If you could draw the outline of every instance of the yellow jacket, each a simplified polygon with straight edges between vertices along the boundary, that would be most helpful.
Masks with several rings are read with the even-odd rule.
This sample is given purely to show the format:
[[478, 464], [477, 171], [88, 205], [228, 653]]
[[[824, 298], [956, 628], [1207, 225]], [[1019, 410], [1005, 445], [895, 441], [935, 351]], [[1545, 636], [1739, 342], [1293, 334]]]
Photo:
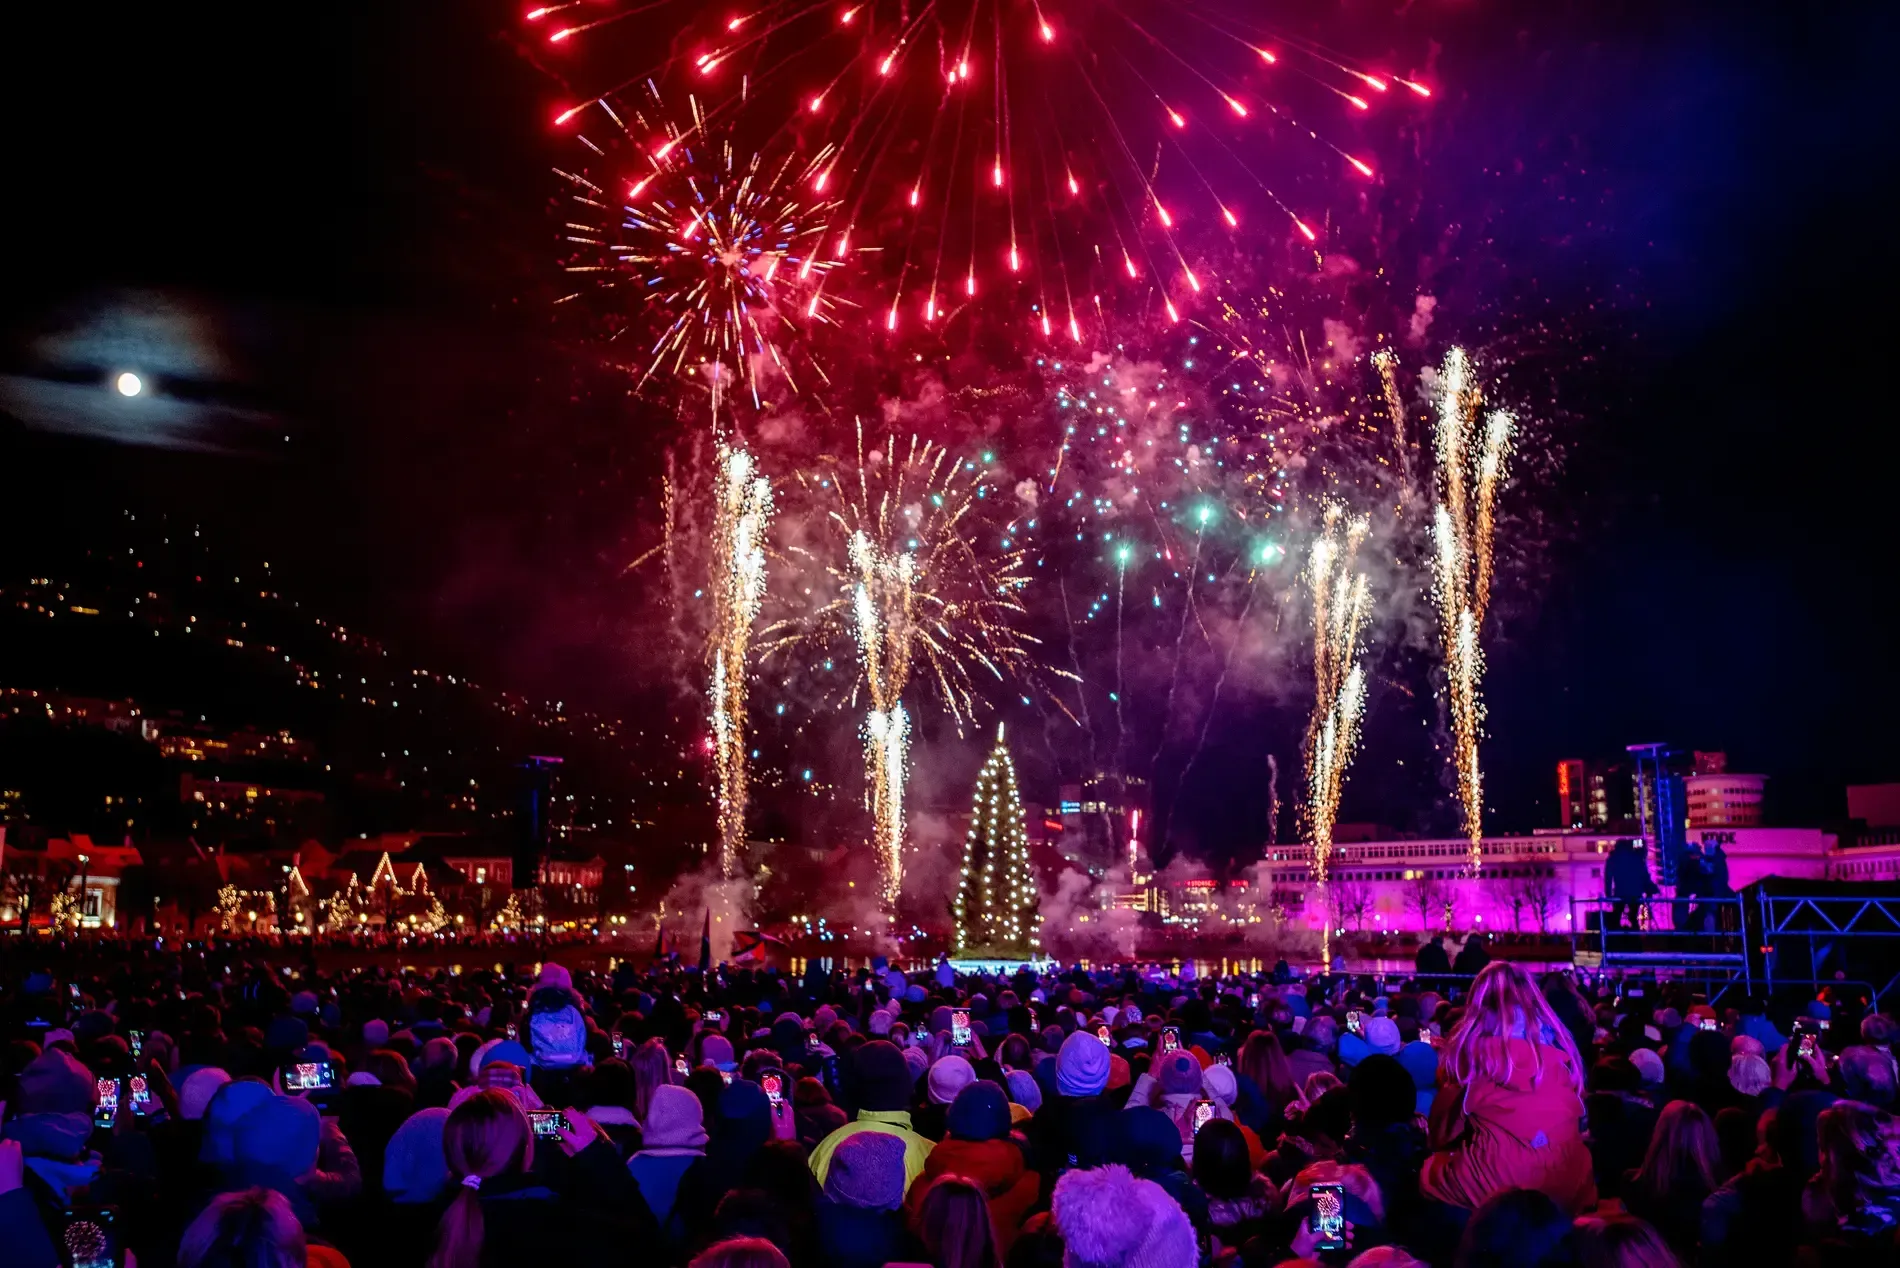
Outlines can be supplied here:
[[882, 1111], [860, 1110], [856, 1120], [836, 1129], [817, 1144], [810, 1155], [809, 1165], [822, 1190], [833, 1153], [845, 1139], [860, 1132], [877, 1131], [899, 1137], [905, 1144], [905, 1185], [906, 1191], [921, 1173], [934, 1143], [911, 1130], [911, 1114], [907, 1111]]

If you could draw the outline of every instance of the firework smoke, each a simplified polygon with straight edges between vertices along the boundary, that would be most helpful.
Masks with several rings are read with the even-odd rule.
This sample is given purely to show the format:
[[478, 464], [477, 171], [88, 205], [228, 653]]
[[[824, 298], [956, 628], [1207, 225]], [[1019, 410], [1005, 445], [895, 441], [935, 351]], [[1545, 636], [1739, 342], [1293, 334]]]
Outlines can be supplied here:
[[1484, 667], [1480, 639], [1492, 581], [1495, 504], [1515, 426], [1511, 414], [1494, 410], [1479, 428], [1482, 394], [1463, 349], [1452, 348], [1439, 375], [1435, 440], [1438, 496], [1434, 513], [1434, 600], [1438, 607], [1452, 732], [1454, 773], [1470, 848], [1468, 869], [1475, 874], [1482, 863], [1482, 778], [1478, 751], [1484, 714], [1480, 687]]
[[719, 784], [719, 873], [724, 880], [732, 878], [736, 857], [745, 840], [748, 787], [748, 755], [745, 732], [748, 649], [764, 592], [766, 575], [764, 537], [772, 512], [771, 486], [745, 450], [720, 447], [714, 527], [711, 590], [714, 603], [711, 694], [716, 771]]

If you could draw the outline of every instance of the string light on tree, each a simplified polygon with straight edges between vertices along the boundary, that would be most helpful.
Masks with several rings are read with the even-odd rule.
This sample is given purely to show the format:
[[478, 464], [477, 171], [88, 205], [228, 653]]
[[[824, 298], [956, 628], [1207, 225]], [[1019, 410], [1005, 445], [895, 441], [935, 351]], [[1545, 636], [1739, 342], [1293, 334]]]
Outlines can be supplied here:
[[999, 724], [996, 744], [979, 773], [954, 912], [956, 948], [961, 955], [979, 951], [986, 957], [1033, 960], [1040, 956], [1039, 898], [1024, 825], [1024, 814], [1012, 760], [1005, 741], [1003, 726]]

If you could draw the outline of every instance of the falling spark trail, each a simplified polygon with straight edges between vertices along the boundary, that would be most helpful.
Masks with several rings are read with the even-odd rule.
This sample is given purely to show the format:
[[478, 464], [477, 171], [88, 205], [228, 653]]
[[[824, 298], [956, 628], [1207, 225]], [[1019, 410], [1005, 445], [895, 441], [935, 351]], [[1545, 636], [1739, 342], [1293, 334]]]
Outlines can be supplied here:
[[1316, 693], [1305, 745], [1308, 792], [1307, 818], [1312, 840], [1313, 873], [1319, 890], [1319, 908], [1327, 922], [1323, 945], [1328, 959], [1333, 920], [1326, 900], [1334, 831], [1345, 776], [1355, 751], [1365, 695], [1364, 671], [1359, 661], [1359, 641], [1372, 607], [1367, 573], [1356, 571], [1356, 556], [1369, 531], [1369, 520], [1362, 516], [1347, 520], [1343, 508], [1334, 502], [1326, 507], [1321, 535], [1313, 545], [1305, 577], [1313, 604], [1314, 657]]
[[1480, 637], [1492, 583], [1496, 499], [1514, 431], [1514, 418], [1503, 410], [1490, 413], [1481, 431], [1477, 423], [1483, 400], [1464, 349], [1453, 348], [1447, 355], [1439, 379], [1435, 441], [1438, 495], [1433, 518], [1434, 601], [1438, 607], [1453, 745], [1452, 766], [1469, 846], [1468, 869], [1474, 875], [1481, 867], [1483, 777], [1478, 754], [1484, 715], [1481, 688], [1484, 664]]
[[749, 774], [746, 728], [747, 662], [753, 627], [764, 595], [766, 573], [764, 539], [773, 509], [770, 483], [758, 473], [749, 452], [721, 445], [719, 453], [712, 553], [711, 587], [713, 603], [711, 700], [716, 772], [719, 782], [719, 862], [722, 879], [731, 879], [745, 835]]

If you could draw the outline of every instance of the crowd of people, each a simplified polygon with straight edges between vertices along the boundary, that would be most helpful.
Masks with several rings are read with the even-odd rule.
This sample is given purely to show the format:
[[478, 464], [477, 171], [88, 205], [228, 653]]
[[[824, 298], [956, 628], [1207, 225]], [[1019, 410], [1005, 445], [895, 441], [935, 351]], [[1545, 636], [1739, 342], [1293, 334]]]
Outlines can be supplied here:
[[671, 963], [574, 972], [558, 963], [424, 972], [284, 966], [242, 953], [139, 948], [94, 973], [13, 964], [0, 991], [0, 1261], [23, 1268], [588, 1268], [613, 1263], [700, 1268], [1242, 1268], [1287, 1263], [1607, 1268], [1900, 1262], [1900, 1151], [1893, 1019], [1854, 996], [1703, 1002], [1683, 984], [1632, 979], [1588, 989], [1574, 976], [1491, 962], [1472, 975], [1383, 982], [1347, 975], [1204, 975], [1135, 966], [964, 977], [953, 970], [696, 968]]

